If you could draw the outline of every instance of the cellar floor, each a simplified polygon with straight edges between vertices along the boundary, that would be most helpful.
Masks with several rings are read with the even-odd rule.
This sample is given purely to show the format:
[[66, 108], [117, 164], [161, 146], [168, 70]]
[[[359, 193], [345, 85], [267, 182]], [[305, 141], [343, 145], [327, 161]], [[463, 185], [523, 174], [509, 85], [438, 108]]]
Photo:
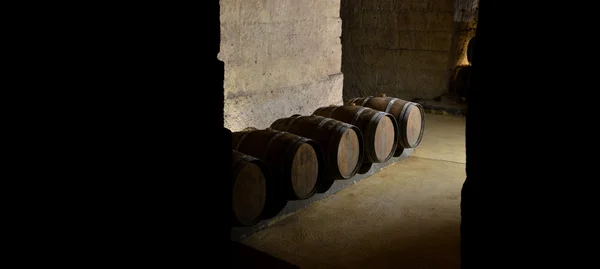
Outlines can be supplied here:
[[299, 266], [304, 269], [315, 268], [459, 268], [460, 191], [465, 178], [465, 118], [461, 116], [426, 114], [426, 125], [423, 140], [412, 156], [387, 167], [381, 171], [323, 200], [319, 201], [276, 223], [267, 229], [258, 232], [243, 240], [243, 243]]

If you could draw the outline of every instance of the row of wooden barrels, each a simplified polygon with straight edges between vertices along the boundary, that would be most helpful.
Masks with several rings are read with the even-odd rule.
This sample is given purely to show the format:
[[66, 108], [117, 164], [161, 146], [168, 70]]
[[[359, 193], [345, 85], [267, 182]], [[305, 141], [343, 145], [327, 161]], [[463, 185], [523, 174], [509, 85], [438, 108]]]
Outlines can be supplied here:
[[287, 205], [288, 201], [307, 199], [318, 193], [326, 193], [336, 180], [348, 179], [356, 175], [367, 173], [373, 163], [381, 163], [401, 154], [405, 148], [413, 148], [419, 145], [423, 135], [424, 125], [424, 112], [421, 104], [384, 96], [378, 97], [364, 97], [351, 99], [343, 105], [317, 108], [312, 115], [304, 116], [298, 114], [276, 120], [269, 128], [262, 130], [248, 130], [232, 133], [232, 181], [232, 226], [251, 226], [262, 220], [274, 217]]

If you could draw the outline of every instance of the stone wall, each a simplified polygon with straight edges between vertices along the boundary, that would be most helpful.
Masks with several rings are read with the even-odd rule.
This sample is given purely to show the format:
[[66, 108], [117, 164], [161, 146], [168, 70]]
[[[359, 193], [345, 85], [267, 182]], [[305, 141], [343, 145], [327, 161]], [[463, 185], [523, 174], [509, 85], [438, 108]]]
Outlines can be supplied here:
[[224, 110], [226, 127], [233, 131], [241, 130], [247, 127], [265, 128], [278, 118], [290, 116], [294, 114], [310, 114], [318, 107], [342, 103], [343, 76], [341, 72], [341, 37], [340, 0], [221, 0], [221, 49], [218, 57], [225, 63], [225, 78], [224, 85], [225, 103]]
[[453, 30], [454, 0], [341, 0], [341, 15], [343, 22], [342, 42], [343, 48], [342, 70], [344, 74], [344, 99], [385, 93], [389, 96], [394, 96], [408, 100], [419, 98], [434, 98], [447, 90], [450, 74], [448, 61]]

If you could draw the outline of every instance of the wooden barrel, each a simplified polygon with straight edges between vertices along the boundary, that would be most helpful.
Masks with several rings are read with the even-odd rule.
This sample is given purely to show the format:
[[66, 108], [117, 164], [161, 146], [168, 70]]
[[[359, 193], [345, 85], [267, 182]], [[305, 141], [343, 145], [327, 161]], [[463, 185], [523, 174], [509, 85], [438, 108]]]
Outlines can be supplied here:
[[[232, 146], [233, 150], [239, 151], [257, 158], [265, 162], [269, 167], [274, 177], [273, 186], [273, 197], [275, 203], [279, 203], [283, 200], [297, 200], [310, 198], [316, 191], [316, 183], [322, 175], [323, 163], [323, 154], [317, 142], [313, 140], [290, 133], [276, 130], [266, 129], [268, 130], [257, 130], [241, 132], [236, 132], [232, 134]], [[266, 214], [267, 219], [275, 215], [270, 214]], [[267, 204], [270, 202], [269, 196], [267, 196]]]
[[424, 131], [424, 109], [420, 104], [391, 97], [374, 97], [370, 96], [351, 99], [348, 104], [354, 103], [358, 106], [363, 106], [392, 114], [397, 121], [397, 124], [399, 128], [398, 147], [397, 151], [401, 152], [405, 148], [415, 148], [420, 144]]
[[272, 123], [271, 128], [292, 133], [315, 140], [320, 146], [324, 155], [324, 180], [319, 185], [317, 192], [321, 193], [327, 191], [336, 179], [347, 179], [353, 177], [357, 172], [362, 163], [364, 154], [362, 133], [358, 127], [330, 118], [314, 115], [308, 116], [294, 115], [290, 117], [279, 119]]
[[267, 193], [267, 187], [272, 180], [271, 172], [266, 164], [260, 160], [256, 158], [236, 151], [232, 151], [232, 224], [235, 226], [251, 226], [257, 223], [262, 219]]
[[314, 115], [332, 118], [358, 127], [364, 138], [364, 144], [365, 163], [379, 163], [384, 162], [390, 159], [397, 147], [398, 133], [398, 129], [397, 124], [394, 118], [391, 114], [360, 106], [330, 106], [328, 107], [322, 107], [314, 111]]

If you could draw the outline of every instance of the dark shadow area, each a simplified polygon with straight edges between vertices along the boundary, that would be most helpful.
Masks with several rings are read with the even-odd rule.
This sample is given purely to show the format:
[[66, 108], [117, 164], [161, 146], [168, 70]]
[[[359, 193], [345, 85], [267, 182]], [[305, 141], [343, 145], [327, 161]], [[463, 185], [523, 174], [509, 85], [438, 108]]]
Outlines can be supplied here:
[[297, 269], [301, 268], [297, 266], [268, 254], [238, 242], [233, 242], [231, 249], [231, 254], [234, 258], [233, 263], [233, 268], [270, 268], [293, 269]]
[[23, 179], [27, 186], [18, 199], [27, 202], [18, 204], [21, 217], [7, 218], [20, 223], [18, 229], [10, 232], [20, 235], [14, 249], [24, 254], [24, 263], [59, 264], [64, 267], [117, 266], [176, 268], [189, 267], [207, 267], [227, 268], [231, 263], [229, 242], [231, 137], [223, 128], [223, 63], [216, 58], [219, 48], [219, 0], [190, 4], [111, 4], [44, 10], [36, 27], [38, 41], [29, 42], [45, 48], [35, 60], [49, 65], [41, 75], [31, 75], [30, 79], [41, 84], [30, 89], [47, 89], [46, 109], [40, 109], [35, 119], [48, 118], [48, 124], [41, 125], [26, 120], [40, 130], [34, 132], [42, 144], [31, 156], [45, 156], [39, 164], [31, 163], [27, 169], [39, 173]]
[[[568, 122], [579, 124], [579, 120], [570, 121], [565, 113], [551, 113], [546, 116], [540, 116], [534, 111], [547, 111], [548, 105], [557, 107], [566, 100], [549, 93], [548, 89], [571, 91], [577, 89], [587, 79], [576, 74], [580, 71], [556, 69], [579, 56], [561, 57], [551, 57], [546, 51], [581, 51], [567, 38], [557, 38], [554, 30], [559, 24], [566, 28], [575, 27], [570, 18], [557, 20], [554, 14], [574, 15], [582, 18], [587, 15], [575, 15], [568, 5], [547, 3], [543, 5], [527, 4], [517, 7], [507, 2], [495, 1], [481, 1], [476, 35], [477, 41], [473, 56], [473, 67], [466, 129], [467, 177], [462, 190], [462, 225], [461, 229], [462, 253], [462, 268], [485, 268], [550, 267], [575, 268], [590, 256], [582, 245], [575, 243], [581, 232], [588, 232], [581, 218], [585, 218], [586, 204], [578, 201], [584, 196], [584, 185], [568, 183], [578, 179], [585, 168], [574, 159], [558, 157], [556, 153], [562, 147], [552, 141], [560, 141], [566, 135], [567, 129], [557, 128], [557, 123]], [[527, 110], [514, 109], [521, 104], [527, 104]], [[568, 148], [569, 153], [575, 155], [576, 148]]]

